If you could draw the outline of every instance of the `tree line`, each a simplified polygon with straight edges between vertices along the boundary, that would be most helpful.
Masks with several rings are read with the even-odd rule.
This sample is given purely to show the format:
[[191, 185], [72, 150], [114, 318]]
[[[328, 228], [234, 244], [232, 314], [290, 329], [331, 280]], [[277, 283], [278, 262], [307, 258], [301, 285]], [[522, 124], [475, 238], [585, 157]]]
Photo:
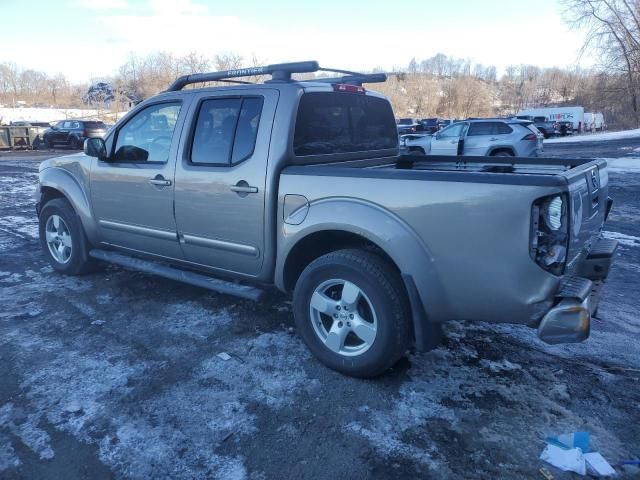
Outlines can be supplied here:
[[[440, 54], [425, 59], [415, 58], [405, 67], [394, 69], [387, 82], [367, 86], [389, 96], [398, 117], [428, 118], [433, 117], [457, 119], [476, 117], [512, 115], [524, 108], [569, 105], [581, 105], [588, 111], [603, 112], [610, 127], [638, 127], [640, 103], [640, 0], [563, 0], [566, 9], [565, 16], [570, 25], [587, 30], [584, 48], [596, 53], [600, 63], [594, 68], [543, 68], [526, 64], [509, 66], [500, 73], [496, 67]], [[61, 74], [53, 76], [30, 69], [23, 69], [12, 63], [0, 63], [0, 104], [15, 105], [19, 102], [37, 106], [74, 107], [104, 107], [96, 104], [108, 100], [110, 108], [119, 109], [164, 90], [178, 76], [197, 72], [232, 69], [263, 64], [255, 57], [247, 59], [233, 53], [229, 53], [207, 57], [195, 52], [179, 56], [164, 51], [141, 56], [131, 55], [112, 78], [95, 80], [88, 84], [71, 83]], [[87, 94], [105, 91], [94, 87], [99, 80], [110, 85], [109, 96]]]

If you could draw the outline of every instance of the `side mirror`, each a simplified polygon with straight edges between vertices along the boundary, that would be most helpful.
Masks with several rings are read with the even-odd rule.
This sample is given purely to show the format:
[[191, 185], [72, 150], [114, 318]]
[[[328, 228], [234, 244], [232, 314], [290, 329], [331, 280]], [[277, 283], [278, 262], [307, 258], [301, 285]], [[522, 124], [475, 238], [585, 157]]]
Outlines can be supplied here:
[[105, 143], [103, 139], [99, 137], [95, 137], [93, 138], [87, 138], [84, 143], [84, 152], [87, 156], [96, 157], [99, 159], [105, 159], [107, 156], [107, 151]]

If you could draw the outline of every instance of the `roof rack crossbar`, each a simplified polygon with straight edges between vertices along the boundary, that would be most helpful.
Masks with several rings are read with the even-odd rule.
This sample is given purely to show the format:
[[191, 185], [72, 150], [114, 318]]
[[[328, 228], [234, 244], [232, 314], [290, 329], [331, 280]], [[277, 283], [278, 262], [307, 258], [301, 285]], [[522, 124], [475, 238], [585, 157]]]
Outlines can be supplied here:
[[197, 83], [215, 81], [221, 81], [235, 78], [259, 75], [271, 75], [273, 80], [287, 80], [291, 78], [291, 74], [296, 73], [306, 73], [318, 71], [320, 67], [316, 61], [299, 62], [276, 64], [260, 67], [251, 67], [217, 72], [199, 73], [181, 76], [170, 85], [167, 91], [178, 91], [190, 84]]
[[355, 74], [346, 76], [330, 78], [317, 78], [305, 81], [307, 82], [312, 82], [336, 84], [346, 84], [358, 86], [362, 86], [363, 83], [384, 83], [387, 79], [387, 75], [383, 73], [375, 73], [371, 74]]

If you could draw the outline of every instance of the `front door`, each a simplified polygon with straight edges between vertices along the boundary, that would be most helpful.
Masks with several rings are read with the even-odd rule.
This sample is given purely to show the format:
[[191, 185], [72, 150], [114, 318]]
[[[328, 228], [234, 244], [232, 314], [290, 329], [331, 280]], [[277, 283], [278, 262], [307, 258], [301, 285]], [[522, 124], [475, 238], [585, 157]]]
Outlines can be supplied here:
[[432, 140], [430, 154], [433, 155], [458, 155], [458, 148], [465, 125], [464, 123], [456, 123], [442, 130], [435, 135]]
[[185, 111], [180, 101], [174, 100], [150, 105], [137, 112], [115, 132], [108, 161], [95, 160], [91, 174], [91, 193], [94, 215], [98, 222], [101, 240], [110, 245], [169, 258], [181, 259], [182, 253], [178, 242], [173, 208], [174, 192], [175, 155]]
[[260, 273], [264, 257], [264, 227], [266, 175], [271, 132], [278, 96], [277, 90], [242, 90], [241, 94], [232, 96], [211, 96], [201, 95], [194, 107], [193, 121], [176, 170], [176, 192], [175, 209], [178, 232], [186, 260], [194, 264], [218, 270], [235, 272], [253, 276]]

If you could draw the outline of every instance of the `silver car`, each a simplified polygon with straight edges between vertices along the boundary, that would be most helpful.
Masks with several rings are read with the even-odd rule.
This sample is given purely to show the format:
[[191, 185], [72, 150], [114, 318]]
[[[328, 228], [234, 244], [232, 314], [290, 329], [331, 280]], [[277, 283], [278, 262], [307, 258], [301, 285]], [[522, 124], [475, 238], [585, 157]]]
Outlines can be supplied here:
[[445, 128], [434, 135], [408, 135], [401, 138], [401, 145], [410, 153], [433, 155], [501, 156], [534, 157], [540, 156], [543, 152], [543, 136], [530, 121], [514, 119], [483, 119], [481, 120], [469, 120], [455, 123]]

